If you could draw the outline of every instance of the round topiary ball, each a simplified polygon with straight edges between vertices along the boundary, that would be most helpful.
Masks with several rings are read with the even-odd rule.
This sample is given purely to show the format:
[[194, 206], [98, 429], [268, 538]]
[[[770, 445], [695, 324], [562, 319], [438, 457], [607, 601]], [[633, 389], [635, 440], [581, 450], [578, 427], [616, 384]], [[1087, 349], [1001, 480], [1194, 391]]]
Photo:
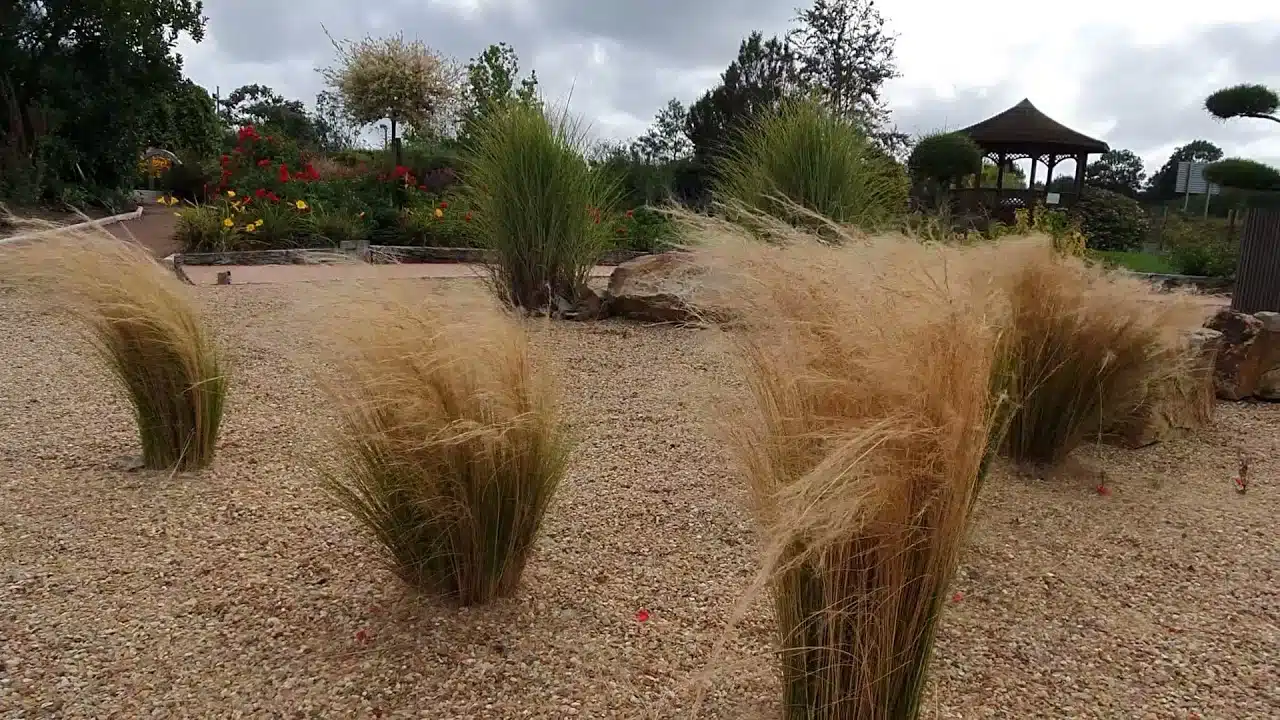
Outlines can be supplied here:
[[968, 135], [953, 132], [928, 135], [920, 139], [915, 145], [908, 159], [908, 171], [914, 180], [932, 180], [942, 183], [958, 178], [980, 172], [983, 153], [979, 147]]
[[1280, 190], [1280, 170], [1256, 161], [1239, 158], [1228, 158], [1208, 165], [1204, 170], [1204, 175], [1207, 180], [1222, 186], [1244, 190], [1267, 191]]

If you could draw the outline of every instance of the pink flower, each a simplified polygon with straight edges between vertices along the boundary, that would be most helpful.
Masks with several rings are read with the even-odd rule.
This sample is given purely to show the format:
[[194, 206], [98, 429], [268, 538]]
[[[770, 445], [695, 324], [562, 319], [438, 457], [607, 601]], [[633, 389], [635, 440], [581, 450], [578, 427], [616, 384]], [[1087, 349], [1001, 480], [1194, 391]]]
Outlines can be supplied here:
[[646, 609], [642, 608], [636, 612], [635, 617], [638, 622], [642, 623], [647, 622], [650, 618], [650, 613]]

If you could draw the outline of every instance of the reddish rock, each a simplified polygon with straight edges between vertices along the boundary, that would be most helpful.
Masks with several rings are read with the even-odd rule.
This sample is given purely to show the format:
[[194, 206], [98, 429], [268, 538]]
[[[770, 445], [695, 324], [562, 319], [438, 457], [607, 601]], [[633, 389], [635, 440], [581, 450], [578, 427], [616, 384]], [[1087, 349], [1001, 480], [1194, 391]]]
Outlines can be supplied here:
[[1206, 323], [1206, 327], [1222, 333], [1221, 346], [1218, 352], [1214, 376], [1217, 396], [1223, 399], [1239, 400], [1255, 396], [1262, 375], [1270, 368], [1263, 368], [1264, 359], [1263, 322], [1255, 316], [1223, 308]]

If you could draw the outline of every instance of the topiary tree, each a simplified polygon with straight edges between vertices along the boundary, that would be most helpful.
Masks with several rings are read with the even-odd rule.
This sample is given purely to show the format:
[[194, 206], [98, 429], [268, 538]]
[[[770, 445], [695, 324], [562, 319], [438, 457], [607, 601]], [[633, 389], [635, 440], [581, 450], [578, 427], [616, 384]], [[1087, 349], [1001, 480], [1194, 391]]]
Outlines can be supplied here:
[[1280, 96], [1274, 90], [1258, 84], [1240, 84], [1219, 90], [1208, 96], [1205, 101], [1205, 107], [1208, 112], [1218, 118], [1223, 120], [1243, 117], [1269, 120], [1280, 124]]
[[1100, 188], [1086, 186], [1072, 211], [1079, 223], [1089, 248], [1094, 250], [1115, 251], [1131, 250], [1140, 247], [1149, 228], [1147, 215], [1137, 201], [1118, 193]]
[[977, 144], [966, 134], [951, 132], [926, 135], [917, 142], [908, 159], [907, 166], [912, 179], [918, 181], [930, 180], [944, 185], [958, 178], [978, 173], [981, 166], [983, 153]]
[[1208, 181], [1224, 186], [1244, 190], [1265, 191], [1280, 190], [1280, 170], [1256, 161], [1240, 158], [1229, 158], [1207, 165], [1203, 174]]
[[418, 133], [427, 134], [439, 129], [460, 92], [461, 73], [457, 65], [419, 41], [408, 41], [401, 35], [378, 39], [368, 37], [358, 42], [333, 42], [339, 54], [339, 64], [322, 71], [327, 83], [340, 97], [354, 124], [364, 126], [386, 119], [390, 122], [391, 140], [397, 165], [402, 161], [398, 132], [399, 126], [408, 125]]

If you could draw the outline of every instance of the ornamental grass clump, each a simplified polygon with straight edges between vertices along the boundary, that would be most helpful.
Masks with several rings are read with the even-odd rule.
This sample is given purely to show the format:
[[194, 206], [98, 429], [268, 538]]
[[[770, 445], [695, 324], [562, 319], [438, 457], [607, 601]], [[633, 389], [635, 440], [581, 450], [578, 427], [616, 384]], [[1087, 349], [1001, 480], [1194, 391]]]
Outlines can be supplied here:
[[564, 111], [549, 117], [540, 107], [510, 102], [479, 122], [468, 159], [466, 198], [475, 210], [474, 235], [480, 245], [493, 249], [495, 258], [489, 266], [492, 283], [500, 298], [512, 306], [528, 310], [544, 309], [559, 298], [574, 303], [585, 289], [591, 271], [600, 256], [612, 246], [611, 227], [601, 219], [615, 216], [620, 195], [617, 183], [607, 169], [591, 167], [583, 155], [586, 135]]
[[548, 506], [565, 472], [568, 445], [548, 376], [533, 366], [524, 330], [515, 320], [489, 307], [443, 308], [404, 296], [358, 306], [338, 331], [341, 377], [332, 390], [342, 419], [338, 439], [343, 465], [328, 483], [338, 502], [379, 542], [394, 572], [416, 589], [466, 605], [485, 603], [515, 591]]
[[975, 252], [988, 254], [997, 284], [1009, 300], [1010, 313], [1004, 337], [1008, 367], [1006, 388], [1012, 403], [1004, 449], [1012, 460], [1035, 465], [1057, 464], [1081, 444], [1129, 418], [1159, 386], [1184, 386], [1196, 369], [1196, 360], [1179, 336], [1201, 324], [1203, 311], [1184, 295], [1157, 292], [1142, 281], [1055, 251], [1046, 239], [1008, 239]]
[[998, 439], [1000, 397], [990, 391], [998, 364], [1000, 303], [958, 249], [882, 237], [865, 242], [848, 237], [837, 247], [806, 233], [773, 231], [786, 242], [771, 245], [753, 241], [754, 232], [699, 219], [690, 235], [722, 302], [732, 305], [736, 318], [729, 331], [742, 361], [751, 396], [744, 413], [726, 425], [726, 433], [765, 536], [763, 573], [773, 597], [786, 718], [835, 720], [893, 720], [918, 717], [935, 631], [993, 441]]
[[0, 248], [5, 279], [36, 290], [56, 308], [72, 314], [99, 356], [116, 377], [132, 405], [142, 448], [142, 462], [147, 469], [189, 470], [207, 467], [213, 459], [227, 392], [227, 379], [214, 338], [181, 283], [140, 245], [115, 238], [100, 228], [56, 228], [46, 224], [40, 227], [41, 235]]

